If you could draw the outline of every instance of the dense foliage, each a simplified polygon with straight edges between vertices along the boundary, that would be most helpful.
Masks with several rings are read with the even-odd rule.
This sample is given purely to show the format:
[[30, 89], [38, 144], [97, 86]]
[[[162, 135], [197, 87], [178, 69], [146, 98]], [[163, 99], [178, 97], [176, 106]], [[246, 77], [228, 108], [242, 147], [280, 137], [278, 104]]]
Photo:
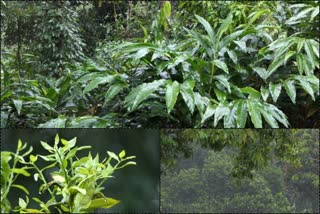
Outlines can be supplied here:
[[274, 1], [250, 2], [224, 1], [211, 2], [207, 1], [128, 1], [56, 1], [52, 2], [30, 1], [11, 2], [1, 1], [1, 127], [8, 127], [212, 127], [236, 128], [253, 127], [257, 128], [266, 127], [319, 127], [319, 6], [317, 0], [300, 3]]
[[[263, 162], [264, 154], [256, 149], [252, 149], [249, 155], [240, 159], [242, 148], [236, 143], [232, 144], [228, 143], [235, 140], [230, 134], [224, 141], [218, 131], [189, 130], [188, 136], [194, 135], [192, 139], [187, 140], [192, 154], [189, 158], [182, 157], [186, 154], [182, 148], [178, 154], [179, 149], [174, 150], [178, 157], [170, 158], [175, 160], [175, 164], [168, 169], [168, 157], [162, 157], [161, 161], [163, 172], [161, 178], [161, 211], [169, 213], [189, 212], [204, 213], [310, 213], [317, 212], [319, 205], [319, 164], [318, 160], [319, 152], [319, 134], [314, 130], [302, 130], [291, 132], [298, 143], [293, 146], [295, 156], [300, 164], [296, 165], [286, 159], [286, 155], [276, 156], [277, 151], [275, 149], [264, 164], [251, 169], [250, 177], [235, 174], [235, 169], [251, 167], [252, 163]], [[185, 133], [177, 131], [171, 131], [171, 135], [181, 135], [179, 143], [183, 144], [186, 140]], [[259, 145], [263, 151], [273, 146], [264, 146], [257, 141], [253, 142], [246, 142], [252, 146]], [[200, 148], [208, 143], [213, 146], [213, 150]], [[170, 142], [163, 134], [162, 141]], [[226, 142], [226, 146], [219, 146], [221, 141]], [[210, 135], [210, 139], [202, 137], [206, 134]], [[288, 138], [289, 144], [284, 147], [288, 148], [291, 142]], [[237, 130], [240, 136], [242, 130]], [[171, 147], [175, 143], [171, 141]]]
[[[28, 147], [27, 143], [23, 143], [19, 140], [16, 152], [1, 151], [1, 213], [17, 212], [36, 213], [49, 213], [53, 212], [66, 213], [94, 212], [98, 208], [109, 208], [119, 203], [120, 201], [105, 196], [102, 191], [105, 187], [101, 186], [110, 178], [115, 171], [120, 169], [129, 165], [136, 165], [135, 161], [127, 161], [136, 157], [134, 156], [125, 157], [126, 154], [124, 150], [117, 155], [115, 153], [108, 151], [109, 157], [101, 161], [98, 154], [94, 158], [89, 152], [87, 156], [79, 158], [77, 152], [91, 148], [91, 146], [86, 146], [76, 147], [76, 137], [70, 140], [60, 139], [57, 134], [52, 146], [46, 142], [41, 141], [41, 145], [49, 154], [44, 155], [36, 154], [37, 155], [29, 154], [34, 150], [32, 146]], [[28, 188], [22, 184], [18, 184], [16, 181], [19, 176], [24, 176], [29, 177], [31, 172], [36, 183], [38, 180], [43, 183], [38, 190], [39, 196], [31, 199], [38, 203], [39, 209], [29, 207], [29, 193]], [[11, 203], [7, 197], [13, 187], [21, 190], [26, 194], [25, 199], [19, 197], [19, 203], [18, 207], [11, 207]], [[47, 162], [46, 166], [39, 168], [39, 158]], [[49, 170], [51, 178], [44, 176]], [[46, 200], [45, 192], [51, 196]], [[116, 160], [116, 164], [111, 164], [112, 160]]]

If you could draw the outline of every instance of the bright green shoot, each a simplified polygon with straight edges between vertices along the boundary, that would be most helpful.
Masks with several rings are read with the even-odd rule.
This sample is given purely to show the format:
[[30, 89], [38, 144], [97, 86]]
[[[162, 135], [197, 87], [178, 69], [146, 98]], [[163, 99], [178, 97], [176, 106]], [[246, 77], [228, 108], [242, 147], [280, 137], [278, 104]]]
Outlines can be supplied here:
[[[35, 197], [31, 198], [38, 203], [41, 209], [36, 209], [28, 207], [29, 199], [27, 195], [25, 200], [19, 197], [19, 205], [13, 211], [33, 213], [49, 212], [70, 213], [92, 212], [98, 208], [110, 208], [119, 203], [121, 201], [107, 197], [101, 192], [104, 188], [102, 185], [110, 178], [115, 171], [130, 165], [136, 165], [136, 162], [128, 160], [136, 158], [133, 156], [125, 157], [126, 154], [124, 150], [117, 155], [113, 152], [107, 151], [109, 157], [99, 161], [99, 153], [94, 158], [89, 151], [87, 156], [80, 158], [76, 157], [76, 153], [81, 150], [90, 149], [92, 146], [86, 146], [76, 147], [76, 137], [70, 140], [60, 139], [57, 133], [53, 147], [47, 143], [42, 141], [40, 142], [42, 146], [50, 154], [44, 155], [30, 155], [32, 148], [25, 154], [19, 155], [20, 151], [27, 147], [27, 143], [23, 145], [19, 139], [18, 149], [16, 153], [6, 152], [1, 152], [2, 157], [1, 162], [2, 166], [1, 171], [1, 176], [7, 177], [1, 180], [5, 182], [1, 188], [2, 196], [1, 198], [2, 212], [8, 212], [12, 211], [11, 205], [7, 198], [10, 187], [16, 187], [21, 189], [29, 196], [29, 192], [25, 187], [13, 184], [18, 175], [31, 176], [25, 169], [30, 169], [35, 170], [33, 177], [36, 182], [41, 181], [42, 183], [39, 189], [39, 194], [46, 192], [50, 193], [50, 198], [47, 202]], [[40, 169], [36, 162], [40, 158], [49, 163], [46, 166]], [[45, 170], [53, 171], [49, 179], [44, 176]], [[20, 162], [24, 167], [17, 169], [15, 163]], [[14, 159], [12, 169], [8, 163], [12, 158]], [[25, 161], [23, 157], [29, 154], [29, 161]], [[117, 163], [113, 165], [110, 163], [113, 159]]]

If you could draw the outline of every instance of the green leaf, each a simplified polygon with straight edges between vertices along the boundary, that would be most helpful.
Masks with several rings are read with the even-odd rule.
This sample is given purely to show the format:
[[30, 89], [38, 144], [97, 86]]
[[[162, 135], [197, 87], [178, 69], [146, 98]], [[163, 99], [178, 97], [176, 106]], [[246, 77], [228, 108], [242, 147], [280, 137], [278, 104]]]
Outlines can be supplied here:
[[55, 137], [54, 145], [57, 146], [59, 143], [60, 139], [58, 134], [56, 134]]
[[80, 193], [85, 195], [87, 193], [86, 189], [81, 188], [76, 186], [71, 186], [69, 189], [70, 191], [75, 190]]
[[174, 106], [177, 100], [177, 99], [179, 92], [179, 83], [176, 81], [172, 82], [172, 80], [168, 80], [166, 86], [166, 94], [165, 96], [166, 100], [166, 104], [168, 113], [170, 113]]
[[127, 84], [123, 83], [116, 83], [109, 87], [109, 88], [105, 94], [105, 100], [104, 104], [106, 104], [111, 100], [118, 94], [119, 94], [121, 90], [127, 87]]
[[310, 21], [312, 21], [319, 13], [319, 6], [316, 6], [312, 13], [311, 14]]
[[303, 55], [299, 53], [297, 53], [296, 58], [298, 70], [300, 75], [302, 75], [304, 70], [303, 63], [304, 65], [303, 56]]
[[17, 149], [20, 150], [21, 149], [23, 144], [22, 143], [21, 138], [20, 140], [19, 138], [18, 143]]
[[136, 165], [136, 162], [132, 161], [129, 161], [127, 162], [120, 167], [122, 168], [129, 165]]
[[214, 91], [216, 96], [218, 100], [222, 102], [226, 100], [227, 94], [221, 90], [217, 89], [219, 88], [214, 88]]
[[315, 101], [314, 92], [309, 82], [308, 82], [301, 78], [297, 78], [297, 79], [304, 90], [311, 96], [313, 101]]
[[31, 176], [30, 175], [29, 171], [28, 173], [24, 168], [15, 168], [11, 170], [13, 171], [13, 172], [17, 174], [21, 174], [27, 177]]
[[268, 78], [269, 74], [267, 70], [265, 68], [261, 67], [256, 67], [252, 69], [264, 80], [266, 80]]
[[221, 40], [219, 43], [218, 48], [218, 50], [222, 50], [221, 49], [228, 46], [229, 44], [237, 39], [239, 39], [244, 36], [253, 33], [257, 32], [256, 31], [255, 29], [244, 29], [246, 30], [242, 30], [236, 31], [234, 32], [229, 35], [225, 35]]
[[304, 61], [303, 65], [302, 65], [306, 75], [310, 75], [313, 74], [313, 66], [308, 56], [306, 55], [302, 55], [303, 59], [303, 63]]
[[318, 60], [314, 54], [312, 46], [310, 42], [308, 41], [310, 40], [306, 40], [304, 44], [304, 49], [307, 54], [308, 58], [311, 63], [312, 67], [312, 70], [316, 68], [315, 67], [317, 63], [316, 61]]
[[230, 110], [228, 107], [229, 106], [225, 103], [218, 103], [220, 104], [216, 107], [215, 111], [214, 120], [214, 127], [216, 127], [220, 119], [222, 119], [223, 116], [229, 114]]
[[165, 1], [163, 5], [162, 11], [163, 13], [164, 18], [170, 18], [171, 14], [171, 5], [170, 1]]
[[261, 10], [255, 11], [254, 13], [250, 14], [248, 18], [251, 18], [247, 25], [248, 26], [252, 25], [252, 23], [254, 23], [257, 19], [263, 15], [271, 13], [270, 12], [270, 10], [268, 9], [263, 9]]
[[246, 124], [247, 116], [247, 106], [245, 100], [242, 99], [237, 102], [237, 107], [236, 120], [237, 128], [244, 128]]
[[215, 39], [215, 35], [213, 30], [210, 24], [203, 18], [197, 15], [195, 15], [197, 19], [204, 27], [207, 32], [212, 43], [214, 43]]
[[[303, 78], [304, 79], [314, 85], [316, 89], [316, 91], [319, 91], [319, 78], [318, 80], [317, 76], [313, 75], [309, 75]], [[301, 78], [298, 76], [296, 76], [296, 78]]]
[[301, 50], [301, 49], [304, 45], [305, 39], [303, 38], [297, 38], [297, 52], [298, 54]]
[[29, 191], [23, 186], [22, 185], [12, 184], [12, 188], [13, 187], [17, 188], [23, 191], [27, 194], [29, 194]]
[[227, 89], [228, 93], [231, 93], [230, 85], [228, 79], [223, 75], [216, 75], [212, 78], [217, 80]]
[[30, 154], [29, 158], [32, 163], [36, 162], [37, 160], [37, 156], [31, 155]]
[[75, 146], [77, 139], [77, 137], [74, 137], [74, 138], [68, 141], [66, 142], [68, 142], [68, 146], [69, 148], [73, 148]]
[[234, 43], [236, 43], [242, 51], [247, 52], [246, 42], [241, 40], [239, 41], [234, 41]]
[[280, 110], [275, 106], [271, 104], [265, 103], [262, 104], [268, 109], [268, 110], [276, 120], [283, 124], [287, 129], [289, 124], [290, 123], [288, 123], [286, 115]]
[[161, 86], [165, 83], [165, 80], [161, 79], [162, 80], [154, 80], [153, 82], [149, 83], [144, 83], [140, 85], [131, 91], [124, 101], [126, 107], [128, 107], [128, 110], [131, 111], [136, 110], [139, 105], [141, 102], [148, 98], [149, 98], [149, 96]]
[[109, 151], [107, 151], [107, 154], [112, 158], [118, 161], [119, 161], [119, 160], [118, 156], [114, 153]]
[[272, 63], [269, 65], [268, 69], [268, 73], [267, 78], [281, 66], [285, 63], [284, 62], [285, 58], [281, 56], [279, 57], [274, 59]]
[[216, 108], [217, 107], [211, 104], [210, 103], [207, 107], [207, 108], [201, 120], [202, 125], [207, 119], [213, 115], [214, 115]]
[[119, 154], [120, 159], [123, 159], [125, 156], [126, 155], [125, 150], [122, 150]]
[[66, 123], [67, 117], [66, 119], [63, 115], [63, 117], [55, 118], [57, 119], [52, 119], [45, 123], [39, 125], [38, 128], [64, 128], [66, 127]]
[[147, 55], [150, 51], [150, 49], [148, 48], [142, 48], [144, 49], [140, 49], [135, 55], [134, 58], [137, 60], [142, 58]]
[[282, 85], [280, 84], [275, 84], [271, 82], [269, 84], [269, 90], [270, 92], [274, 103], [276, 103], [279, 96], [281, 92]]
[[315, 54], [319, 59], [319, 42], [315, 41], [317, 40], [310, 39], [309, 41], [312, 47], [314, 55]]
[[232, 13], [230, 13], [227, 18], [223, 21], [217, 32], [216, 37], [216, 41], [215, 39], [216, 44], [215, 46], [217, 49], [218, 43], [219, 43], [222, 36], [225, 31], [227, 31], [227, 30], [229, 26], [232, 22], [232, 17], [233, 19]]
[[261, 90], [261, 95], [264, 101], [267, 101], [267, 99], [269, 96], [269, 90], [262, 86], [261, 85], [260, 92]]
[[292, 80], [287, 80], [283, 82], [283, 85], [292, 102], [295, 104], [296, 102], [296, 90], [294, 85], [294, 81]]
[[225, 113], [224, 120], [224, 128], [235, 128], [235, 123], [237, 116], [237, 114], [238, 106], [236, 101], [233, 101], [228, 105], [229, 111]]
[[27, 203], [21, 198], [19, 198], [19, 207], [23, 209], [27, 207]]
[[108, 75], [110, 76], [102, 77], [98, 77], [90, 81], [90, 82], [85, 88], [83, 91], [84, 94], [87, 93], [92, 90], [96, 88], [101, 84], [108, 83], [106, 82], [110, 83], [113, 79], [114, 81], [115, 75]]
[[228, 68], [226, 64], [220, 60], [217, 59], [213, 61], [213, 64], [217, 66], [217, 67], [221, 69], [228, 74], [229, 73]]
[[191, 113], [192, 115], [194, 111], [195, 102], [194, 99], [193, 89], [195, 85], [195, 81], [190, 79], [186, 79], [181, 85], [180, 83], [180, 92], [183, 98]]
[[253, 99], [249, 99], [248, 98], [247, 103], [249, 114], [251, 118], [252, 123], [253, 123], [255, 128], [262, 128], [262, 120], [260, 112], [258, 107], [258, 103], [257, 100]]
[[60, 175], [56, 174], [53, 174], [52, 177], [54, 181], [54, 182], [59, 183], [64, 183], [66, 181], [64, 177]]
[[278, 124], [274, 117], [273, 116], [274, 113], [271, 111], [269, 110], [271, 109], [266, 108], [266, 106], [260, 104], [259, 106], [260, 110], [261, 113], [266, 121], [271, 127], [272, 128], [279, 128]]
[[18, 113], [18, 115], [20, 115], [23, 103], [22, 100], [13, 100], [13, 103]]
[[93, 199], [90, 204], [89, 209], [106, 208], [110, 208], [114, 206], [120, 202], [119, 200], [114, 199], [107, 197], [109, 198], [103, 198]]
[[207, 97], [202, 97], [198, 92], [194, 92], [195, 104], [196, 105], [198, 110], [200, 113], [200, 114], [202, 118], [205, 111], [207, 106], [209, 105], [210, 101]]
[[53, 147], [49, 146], [46, 142], [40, 141], [41, 144], [43, 148], [50, 152], [53, 152]]
[[227, 50], [227, 52], [229, 56], [235, 64], [237, 64], [238, 60], [236, 53], [232, 50]]
[[248, 94], [253, 98], [258, 98], [256, 99], [260, 98], [260, 92], [255, 89], [251, 87], [245, 87], [240, 89], [242, 93], [244, 93]]
[[288, 59], [292, 57], [292, 56], [296, 54], [296, 52], [294, 51], [288, 51], [290, 52], [286, 53], [284, 60], [285, 65], [286, 64]]
[[211, 45], [210, 47], [210, 43], [207, 38], [200, 34], [192, 30], [191, 30], [184, 28], [190, 35], [206, 49], [207, 54], [211, 57], [213, 55], [213, 51]]
[[43, 211], [34, 209], [25, 209], [23, 210], [27, 213], [43, 213]]

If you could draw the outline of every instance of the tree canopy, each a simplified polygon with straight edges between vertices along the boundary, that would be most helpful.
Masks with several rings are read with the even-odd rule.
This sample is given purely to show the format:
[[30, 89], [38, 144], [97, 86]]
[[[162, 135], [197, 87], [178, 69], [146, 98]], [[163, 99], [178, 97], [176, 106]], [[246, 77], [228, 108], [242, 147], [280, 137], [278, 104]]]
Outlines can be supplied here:
[[[247, 130], [234, 130], [230, 131], [212, 130], [171, 130], [161, 135], [162, 156], [161, 161], [162, 166], [161, 185], [161, 211], [169, 213], [185, 212], [212, 213], [307, 213], [317, 212], [319, 205], [319, 158], [319, 133], [315, 130], [256, 130], [252, 133]], [[285, 147], [287, 152], [277, 151], [279, 147]], [[169, 147], [175, 148], [170, 154]], [[269, 144], [270, 140], [274, 143]]]

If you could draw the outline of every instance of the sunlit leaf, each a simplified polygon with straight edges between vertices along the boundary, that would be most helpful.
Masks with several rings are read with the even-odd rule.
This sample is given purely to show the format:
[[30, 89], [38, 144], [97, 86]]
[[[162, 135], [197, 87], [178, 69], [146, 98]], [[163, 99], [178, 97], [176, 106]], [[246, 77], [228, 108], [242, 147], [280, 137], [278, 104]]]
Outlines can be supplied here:
[[109, 87], [109, 88], [105, 94], [105, 104], [106, 104], [111, 100], [118, 94], [119, 94], [121, 90], [123, 90], [126, 86], [127, 88], [127, 84], [121, 83], [116, 83]]
[[50, 145], [45, 142], [41, 141], [40, 142], [43, 148], [50, 152], [54, 151], [53, 150], [53, 147], [49, 146]]
[[224, 72], [229, 73], [229, 72], [228, 68], [226, 64], [220, 60], [217, 59], [213, 61], [214, 65], [215, 65], [219, 68], [223, 70]]
[[296, 90], [294, 85], [294, 81], [292, 80], [286, 80], [288, 81], [284, 81], [283, 84], [284, 87], [291, 100], [295, 105], [296, 102]]
[[124, 158], [124, 157], [126, 154], [125, 150], [122, 150], [119, 154], [120, 159]]
[[215, 40], [215, 35], [213, 30], [210, 24], [203, 18], [197, 15], [195, 15], [198, 20], [204, 27], [208, 34], [210, 39], [212, 42], [213, 44]]
[[13, 187], [17, 188], [23, 191], [27, 194], [29, 194], [29, 191], [23, 186], [22, 185], [12, 184], [12, 188]]
[[114, 153], [109, 151], [107, 151], [107, 154], [114, 159], [118, 161], [119, 161], [119, 160], [118, 156]]
[[231, 90], [229, 82], [227, 78], [223, 75], [216, 75], [212, 78], [216, 80], [217, 80], [227, 89], [228, 93], [231, 93]]
[[27, 177], [31, 176], [29, 175], [31, 174], [24, 169], [25, 168], [13, 168], [12, 171], [17, 174], [21, 174]]
[[269, 90], [262, 86], [261, 85], [260, 92], [261, 90], [261, 95], [264, 101], [267, 101], [267, 99], [269, 96]]
[[242, 99], [237, 102], [237, 107], [236, 120], [237, 128], [244, 128], [246, 123], [247, 117], [247, 106], [245, 100]]
[[214, 115], [216, 108], [216, 106], [209, 104], [207, 107], [207, 108], [201, 120], [201, 123], [203, 123], [209, 118], [213, 115]]
[[194, 111], [195, 103], [194, 98], [193, 89], [195, 85], [195, 81], [190, 79], [189, 79], [180, 84], [180, 92], [183, 98], [191, 113], [191, 115]]
[[161, 86], [165, 83], [165, 80], [163, 79], [159, 80], [154, 80], [153, 82], [149, 83], [144, 83], [141, 85], [132, 90], [129, 94], [125, 99], [124, 102], [126, 107], [128, 107], [129, 111], [133, 111], [134, 110], [138, 107], [141, 102], [148, 98], [149, 98], [149, 96]]
[[173, 81], [169, 80], [166, 85], [166, 93], [165, 97], [166, 99], [166, 104], [168, 113], [170, 113], [174, 106], [177, 100], [177, 99], [179, 92], [179, 83], [177, 81], [171, 82]]
[[114, 199], [107, 197], [108, 198], [103, 198], [93, 199], [90, 204], [89, 209], [106, 208], [110, 208], [114, 206], [120, 202], [119, 200]]
[[235, 122], [237, 118], [237, 114], [238, 106], [236, 101], [232, 101], [234, 102], [229, 103], [228, 108], [229, 108], [229, 112], [226, 112], [224, 118], [224, 128], [235, 128]]
[[216, 127], [219, 121], [220, 120], [222, 119], [224, 115], [228, 115], [230, 113], [230, 109], [228, 107], [227, 103], [219, 103], [219, 104], [216, 108], [214, 114], [214, 127]]
[[271, 82], [269, 84], [269, 90], [274, 103], [276, 103], [279, 96], [281, 92], [282, 85], [280, 84], [275, 84]]
[[18, 115], [20, 115], [23, 103], [22, 100], [13, 100], [13, 103], [18, 113]]
[[251, 118], [252, 123], [253, 123], [255, 128], [262, 128], [262, 120], [260, 112], [258, 106], [258, 104], [257, 100], [253, 99], [248, 99], [247, 101], [248, 111]]
[[66, 123], [65, 125], [67, 119], [64, 117], [60, 117], [58, 118], [49, 120], [48, 122], [44, 123], [39, 125], [38, 128], [64, 128], [66, 127]]
[[90, 81], [90, 82], [85, 88], [83, 91], [83, 93], [87, 93], [92, 90], [96, 88], [101, 84], [109, 83], [116, 78], [115, 77], [114, 75], [108, 75], [110, 76], [102, 77], [98, 77]]

